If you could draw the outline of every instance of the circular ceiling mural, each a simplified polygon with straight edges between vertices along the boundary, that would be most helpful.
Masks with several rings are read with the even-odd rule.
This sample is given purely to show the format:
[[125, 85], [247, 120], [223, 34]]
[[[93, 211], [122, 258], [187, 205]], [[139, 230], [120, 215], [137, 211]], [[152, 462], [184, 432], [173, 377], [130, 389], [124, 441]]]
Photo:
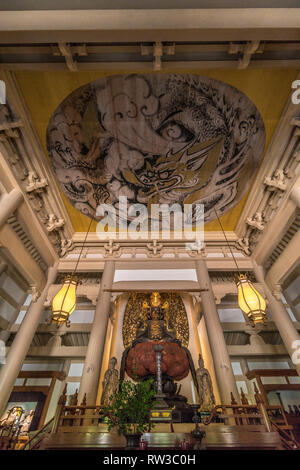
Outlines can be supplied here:
[[215, 219], [214, 208], [222, 215], [239, 202], [247, 190], [264, 150], [265, 132], [263, 121], [257, 109], [246, 95], [226, 83], [202, 76], [186, 74], [152, 74], [146, 75], [122, 75], [103, 78], [81, 87], [70, 94], [53, 113], [47, 131], [47, 146], [54, 170], [64, 193], [74, 207], [89, 217], [95, 218], [96, 207], [102, 203], [111, 203], [118, 210], [119, 196], [127, 196], [129, 204], [138, 202], [144, 204], [157, 203], [204, 204], [206, 222]]

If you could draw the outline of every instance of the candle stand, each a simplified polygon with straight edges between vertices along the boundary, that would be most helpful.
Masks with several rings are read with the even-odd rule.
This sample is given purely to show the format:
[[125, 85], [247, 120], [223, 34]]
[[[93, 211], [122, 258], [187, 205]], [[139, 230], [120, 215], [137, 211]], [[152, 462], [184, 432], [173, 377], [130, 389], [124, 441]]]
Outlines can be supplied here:
[[201, 419], [198, 415], [198, 410], [200, 406], [199, 404], [192, 404], [190, 405], [194, 411], [194, 415], [192, 419], [193, 423], [195, 423], [195, 427], [191, 434], [194, 438], [196, 442], [193, 448], [195, 450], [203, 450], [204, 448], [202, 445], [202, 440], [206, 435], [205, 431], [202, 431], [199, 426], [200, 421], [201, 423]]

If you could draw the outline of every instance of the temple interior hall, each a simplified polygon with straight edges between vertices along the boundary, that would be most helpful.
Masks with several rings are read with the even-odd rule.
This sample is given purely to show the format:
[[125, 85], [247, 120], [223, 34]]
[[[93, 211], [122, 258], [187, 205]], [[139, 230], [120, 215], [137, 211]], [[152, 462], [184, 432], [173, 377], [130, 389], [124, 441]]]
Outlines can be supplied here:
[[0, 450], [161, 450], [300, 450], [300, 6], [298, 1], [164, 0], [157, 1], [55, 0], [0, 0]]

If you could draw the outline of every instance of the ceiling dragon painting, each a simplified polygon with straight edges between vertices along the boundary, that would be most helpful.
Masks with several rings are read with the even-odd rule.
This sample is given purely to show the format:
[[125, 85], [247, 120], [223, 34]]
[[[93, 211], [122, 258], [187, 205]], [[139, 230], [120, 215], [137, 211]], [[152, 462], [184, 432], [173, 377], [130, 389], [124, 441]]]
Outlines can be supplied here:
[[118, 212], [119, 196], [127, 196], [129, 203], [204, 204], [206, 222], [216, 219], [214, 208], [221, 216], [237, 204], [246, 192], [264, 151], [265, 139], [264, 123], [258, 110], [245, 94], [228, 84], [208, 77], [188, 74], [136, 74], [104, 77], [81, 87], [74, 91], [60, 104], [51, 117], [47, 131], [47, 147], [54, 170], [63, 192], [74, 207], [87, 216], [95, 219], [96, 207], [103, 202], [113, 204]]

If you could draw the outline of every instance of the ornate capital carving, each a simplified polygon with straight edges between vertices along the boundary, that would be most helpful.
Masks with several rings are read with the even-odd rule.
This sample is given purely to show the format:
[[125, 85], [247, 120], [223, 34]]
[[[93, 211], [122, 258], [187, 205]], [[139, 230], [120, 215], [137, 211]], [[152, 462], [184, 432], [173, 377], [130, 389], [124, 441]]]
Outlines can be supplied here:
[[30, 290], [32, 297], [32, 301], [35, 302], [37, 301], [41, 294], [41, 293], [37, 288], [36, 286], [31, 286]]
[[281, 301], [282, 299], [281, 300], [281, 295], [282, 289], [280, 284], [276, 284], [276, 285], [272, 291], [272, 295], [274, 296], [276, 300]]
[[54, 214], [52, 213], [48, 215], [48, 222], [46, 226], [48, 232], [57, 231], [58, 231], [63, 227], [65, 223], [64, 219], [58, 217]]
[[262, 331], [265, 329], [263, 325], [256, 324], [254, 327], [249, 323], [246, 323], [244, 329], [245, 333], [249, 334], [250, 335], [257, 335]]
[[147, 243], [147, 245], [148, 253], [150, 257], [160, 257], [162, 253], [161, 253], [163, 248], [163, 244], [157, 242], [159, 241], [155, 239], [151, 242], [153, 243]]
[[243, 252], [248, 256], [251, 254], [250, 245], [249, 237], [245, 237], [243, 238], [239, 238], [236, 242], [237, 247], [242, 249]]
[[48, 181], [44, 178], [40, 179], [36, 172], [30, 171], [29, 172], [27, 179], [28, 184], [25, 188], [26, 192], [29, 193], [35, 192], [39, 193], [43, 192], [44, 188], [48, 185]]
[[255, 327], [252, 326], [248, 323], [247, 323], [244, 330], [245, 332], [246, 333], [250, 335], [250, 345], [264, 345], [265, 343], [263, 339], [260, 335], [259, 333], [264, 330], [264, 326], [260, 325], [255, 325]]
[[63, 237], [61, 237], [60, 242], [60, 255], [63, 256], [69, 251], [71, 251], [73, 247], [73, 241], [65, 238]]
[[248, 217], [247, 220], [247, 225], [248, 225], [255, 228], [260, 231], [263, 231], [265, 227], [264, 222], [264, 218], [262, 212], [256, 212], [252, 218]]
[[94, 306], [96, 306], [98, 298], [98, 292], [93, 292], [92, 290], [88, 290], [86, 293], [86, 298], [91, 301]]
[[186, 242], [188, 245], [187, 251], [190, 257], [196, 257], [205, 258], [207, 254], [206, 250], [206, 246], [202, 243], [197, 241], [195, 242], [190, 242], [192, 243]]
[[[62, 201], [58, 200], [55, 186], [50, 185], [48, 181], [47, 162], [45, 158], [44, 152], [39, 141], [28, 125], [28, 118], [27, 111], [23, 103], [18, 99], [19, 91], [15, 83], [8, 78], [9, 88], [12, 93], [8, 94], [8, 103], [4, 106], [0, 106], [0, 138], [1, 150], [15, 177], [23, 191], [29, 204], [35, 212], [38, 220], [41, 224], [47, 235], [50, 242], [55, 248], [58, 254], [62, 257], [71, 247], [70, 239], [72, 235], [72, 230], [65, 222], [67, 215]], [[60, 213], [65, 214], [65, 218], [61, 217]]]
[[[286, 124], [290, 124], [297, 127], [296, 129], [286, 132], [286, 126], [278, 126], [273, 138], [275, 140], [267, 151], [265, 160], [267, 161], [265, 172], [260, 172], [249, 196], [251, 204], [247, 203], [245, 218], [245, 225], [242, 229], [241, 236], [242, 240], [248, 238], [250, 251], [252, 252], [263, 235], [264, 229], [270, 221], [274, 220], [279, 207], [280, 200], [284, 197], [285, 192], [289, 190], [294, 183], [300, 160], [299, 117], [295, 116], [291, 121], [290, 114], [291, 107], [282, 117]], [[272, 150], [277, 147], [277, 143], [280, 150], [278, 154]], [[289, 145], [292, 141], [293, 145]]]
[[[37, 174], [37, 173], [33, 171], [29, 171], [27, 178], [27, 186], [25, 186], [25, 190], [29, 195], [30, 198], [33, 199], [37, 198], [45, 189], [48, 184], [48, 182], [45, 177], [41, 179]], [[39, 199], [39, 203], [42, 208], [43, 205], [43, 201], [40, 197]]]
[[269, 176], [265, 176], [264, 181], [264, 183], [269, 191], [278, 191], [278, 190], [282, 191], [286, 191], [287, 187], [287, 181], [286, 183], [287, 176], [283, 169], [277, 169], [271, 177]]
[[59, 330], [55, 331], [52, 331], [50, 332], [52, 336], [51, 337], [48, 341], [46, 346], [57, 347], [61, 347], [62, 345], [62, 336], [63, 336], [67, 333], [64, 331]]
[[225, 296], [222, 294], [215, 294], [214, 296], [216, 305], [220, 305], [223, 297]]
[[118, 257], [121, 255], [120, 244], [115, 242], [111, 239], [110, 239], [108, 243], [104, 244], [104, 249], [105, 251], [104, 256], [107, 257]]
[[28, 197], [32, 204], [35, 211], [39, 212], [44, 206], [44, 201], [42, 196], [42, 192], [45, 191], [45, 187], [49, 184], [46, 179], [40, 179], [36, 172], [29, 171], [27, 178], [27, 185], [25, 186], [25, 190], [28, 195]]

